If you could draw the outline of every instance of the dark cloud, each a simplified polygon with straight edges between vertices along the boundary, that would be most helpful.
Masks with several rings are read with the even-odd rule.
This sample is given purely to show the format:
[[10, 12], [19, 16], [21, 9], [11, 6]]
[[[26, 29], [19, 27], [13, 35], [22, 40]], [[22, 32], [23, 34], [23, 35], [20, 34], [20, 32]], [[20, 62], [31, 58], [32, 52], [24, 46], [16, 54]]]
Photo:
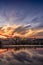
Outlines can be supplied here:
[[35, 24], [39, 24], [35, 26], [37, 27], [35, 28], [43, 28], [43, 16], [39, 17], [35, 17], [34, 20], [33, 18], [31, 22]]
[[35, 23], [39, 21], [37, 20], [40, 18], [36, 17], [34, 19], [33, 18], [31, 22]]
[[39, 33], [35, 34], [35, 36], [43, 36], [43, 32], [37, 32]]
[[25, 26], [23, 25], [18, 27], [12, 32], [14, 33], [15, 32], [19, 33], [24, 34], [30, 29], [31, 25], [27, 25]]
[[32, 22], [36, 23], [34, 22], [41, 22], [39, 23], [43, 22], [43, 16], [37, 17], [39, 16], [35, 17], [32, 19]]
[[43, 28], [43, 23], [39, 23], [41, 24], [37, 27], [39, 28]]

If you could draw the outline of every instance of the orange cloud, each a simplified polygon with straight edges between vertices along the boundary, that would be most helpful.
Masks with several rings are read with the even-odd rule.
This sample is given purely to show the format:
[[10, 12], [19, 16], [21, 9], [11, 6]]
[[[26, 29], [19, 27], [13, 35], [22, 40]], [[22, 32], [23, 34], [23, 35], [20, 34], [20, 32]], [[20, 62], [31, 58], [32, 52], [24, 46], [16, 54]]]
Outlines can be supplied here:
[[[43, 32], [43, 29], [30, 29], [29, 32], [26, 33], [25, 36], [28, 37], [43, 37], [43, 35], [38, 36], [38, 35], [36, 34]], [[36, 35], [37, 35], [37, 36], [36, 36]]]
[[43, 33], [43, 30], [43, 29], [33, 29], [29, 28], [29, 26], [16, 25], [10, 26], [11, 25], [7, 26], [4, 26], [0, 28], [0, 38], [9, 38], [17, 36], [24, 38], [25, 37], [43, 37], [43, 34], [42, 35], [39, 36], [38, 34], [42, 32]]

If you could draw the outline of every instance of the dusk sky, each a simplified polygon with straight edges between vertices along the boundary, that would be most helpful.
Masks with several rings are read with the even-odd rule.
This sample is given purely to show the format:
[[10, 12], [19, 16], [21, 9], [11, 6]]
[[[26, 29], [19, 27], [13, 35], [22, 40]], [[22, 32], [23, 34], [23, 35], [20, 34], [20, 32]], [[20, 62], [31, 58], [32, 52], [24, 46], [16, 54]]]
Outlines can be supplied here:
[[[43, 37], [43, 0], [0, 0], [0, 26], [3, 26], [3, 25], [17, 25], [17, 26], [20, 25], [20, 27], [17, 28], [17, 29], [15, 29], [16, 32], [20, 32], [20, 33], [22, 32], [25, 33], [25, 30], [27, 31], [28, 30], [30, 31], [30, 33], [29, 33], [30, 35], [32, 34], [35, 33], [36, 36], [40, 36]], [[35, 32], [32, 32], [33, 30], [34, 29]], [[32, 29], [32, 30], [29, 30], [29, 29]], [[33, 36], [35, 36], [33, 35]], [[21, 29], [22, 28], [22, 29]], [[32, 33], [31, 32], [32, 32]]]

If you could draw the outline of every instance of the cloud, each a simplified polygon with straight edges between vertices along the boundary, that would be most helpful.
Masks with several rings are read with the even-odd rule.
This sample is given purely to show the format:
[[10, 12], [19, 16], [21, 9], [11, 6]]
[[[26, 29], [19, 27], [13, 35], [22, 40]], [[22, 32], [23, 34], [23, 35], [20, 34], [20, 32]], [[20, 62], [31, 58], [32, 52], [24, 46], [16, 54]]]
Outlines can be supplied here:
[[43, 38], [43, 31], [41, 32], [36, 33], [32, 36], [38, 38]]
[[41, 36], [41, 35], [39, 37], [38, 36], [37, 34], [39, 33], [42, 34], [40, 33], [43, 32], [43, 29], [29, 29], [29, 30], [25, 35], [25, 37], [26, 37], [30, 38], [29, 37], [33, 38], [37, 38], [38, 37], [38, 38], [43, 38], [43, 34], [42, 37]]
[[14, 32], [21, 33], [22, 34], [26, 34], [26, 32], [30, 29], [31, 25], [29, 24], [27, 25], [22, 25], [15, 29]]
[[43, 36], [43, 32], [40, 32], [35, 35], [39, 36]]
[[32, 19], [31, 23], [33, 23], [35, 25], [36, 23], [36, 26], [33, 27], [38, 28], [43, 28], [43, 16], [39, 16], [41, 17], [36, 17], [33, 19]]
[[[24, 37], [28, 38], [26, 37], [32, 37], [36, 36], [37, 38], [37, 36], [41, 37], [42, 36], [43, 38], [43, 35], [40, 33], [43, 32], [43, 29], [35, 28], [31, 28], [31, 25], [29, 24], [26, 25], [15, 25], [11, 26], [11, 25], [6, 26], [8, 25], [1, 27], [0, 28], [0, 38], [8, 38], [6, 37], [11, 38], [17, 36], [24, 38]], [[41, 35], [38, 34], [39, 32], [40, 34]]]
[[[27, 25], [16, 25], [10, 26], [12, 25], [6, 25], [2, 27], [0, 27], [0, 37], [6, 36], [4, 37], [8, 37], [12, 36], [12, 37], [17, 35], [21, 35], [21, 36], [26, 34], [30, 28], [32, 26], [29, 24]], [[1, 35], [2, 35], [2, 36], [1, 36]]]

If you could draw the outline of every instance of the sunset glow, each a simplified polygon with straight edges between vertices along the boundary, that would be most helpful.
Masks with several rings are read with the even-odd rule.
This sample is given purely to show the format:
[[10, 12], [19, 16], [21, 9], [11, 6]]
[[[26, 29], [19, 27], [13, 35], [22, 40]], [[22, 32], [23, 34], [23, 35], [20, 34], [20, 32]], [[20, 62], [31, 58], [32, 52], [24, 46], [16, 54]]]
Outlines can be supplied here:
[[[20, 32], [20, 29], [19, 29], [20, 28], [19, 25], [18, 26], [16, 25], [15, 26], [4, 26], [0, 29], [0, 38], [10, 38], [15, 36], [18, 36], [24, 38], [24, 37], [39, 37], [40, 38], [40, 37], [43, 37], [43, 36], [39, 36], [37, 34], [43, 32], [43, 29], [27, 29], [25, 31], [22, 30], [22, 31]], [[25, 34], [23, 34], [24, 32]], [[24, 29], [24, 26], [23, 29]], [[19, 33], [18, 30], [19, 30]], [[16, 29], [17, 29], [17, 30]], [[16, 31], [15, 30], [16, 30]]]

